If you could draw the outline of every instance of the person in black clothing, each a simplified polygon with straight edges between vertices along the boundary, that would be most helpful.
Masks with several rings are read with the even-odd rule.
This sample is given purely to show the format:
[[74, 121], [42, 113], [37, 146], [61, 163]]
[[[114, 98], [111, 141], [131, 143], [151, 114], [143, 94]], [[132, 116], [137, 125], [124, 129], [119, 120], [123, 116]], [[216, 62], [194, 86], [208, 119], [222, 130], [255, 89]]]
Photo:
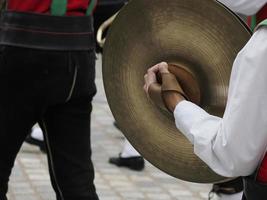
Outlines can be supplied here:
[[34, 124], [38, 122], [42, 129], [45, 137], [49, 164], [49, 169], [52, 185], [56, 193], [57, 200], [98, 200], [94, 183], [94, 170], [91, 158], [90, 131], [90, 121], [92, 108], [91, 101], [96, 92], [95, 80], [95, 43], [93, 35], [92, 13], [96, 0], [43, 0], [39, 1], [31, 0], [7, 0], [7, 10], [2, 11], [0, 22], [0, 89], [1, 93], [0, 104], [0, 200], [7, 200], [8, 181], [17, 154], [26, 136]]

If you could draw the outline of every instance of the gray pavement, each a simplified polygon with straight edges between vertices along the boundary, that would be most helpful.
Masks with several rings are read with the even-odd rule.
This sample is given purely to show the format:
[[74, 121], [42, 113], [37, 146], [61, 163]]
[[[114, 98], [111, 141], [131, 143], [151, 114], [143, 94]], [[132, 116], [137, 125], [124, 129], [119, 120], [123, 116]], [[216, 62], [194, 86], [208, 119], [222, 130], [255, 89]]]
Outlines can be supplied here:
[[[162, 172], [146, 161], [145, 171], [139, 172], [132, 171], [125, 168], [118, 168], [112, 165], [107, 162], [110, 156], [116, 156], [122, 147], [123, 141], [123, 135], [113, 125], [113, 118], [108, 106], [104, 92], [102, 81], [100, 56], [98, 56], [96, 71], [97, 71], [96, 81], [98, 92], [94, 100], [93, 106], [94, 106], [92, 117], [92, 138], [93, 160], [95, 166], [96, 174], [95, 183], [100, 200], [203, 200], [208, 199], [208, 193], [210, 189], [210, 185], [185, 182], [174, 178]], [[8, 195], [10, 200], [56, 200], [55, 195], [50, 183], [50, 179], [48, 173], [46, 155], [40, 152], [38, 148], [32, 145], [24, 144], [16, 160], [10, 181]]]

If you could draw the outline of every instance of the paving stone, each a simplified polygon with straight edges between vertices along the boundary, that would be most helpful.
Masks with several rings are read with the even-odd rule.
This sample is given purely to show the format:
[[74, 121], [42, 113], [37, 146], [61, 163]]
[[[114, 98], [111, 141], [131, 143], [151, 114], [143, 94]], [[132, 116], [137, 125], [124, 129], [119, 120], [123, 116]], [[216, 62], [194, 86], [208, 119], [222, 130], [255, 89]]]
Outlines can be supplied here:
[[137, 199], [143, 198], [141, 199], [145, 198], [144, 194], [143, 194], [139, 192], [120, 192], [120, 193], [124, 199], [134, 198]]
[[158, 194], [152, 193], [148, 193], [147, 195], [150, 199], [159, 200], [171, 200], [171, 196], [169, 196], [169, 195], [165, 193], [159, 193], [161, 194], [156, 193]]
[[169, 190], [170, 193], [172, 197], [184, 197], [185, 198], [194, 196], [193, 195], [193, 193], [191, 191], [187, 190]]

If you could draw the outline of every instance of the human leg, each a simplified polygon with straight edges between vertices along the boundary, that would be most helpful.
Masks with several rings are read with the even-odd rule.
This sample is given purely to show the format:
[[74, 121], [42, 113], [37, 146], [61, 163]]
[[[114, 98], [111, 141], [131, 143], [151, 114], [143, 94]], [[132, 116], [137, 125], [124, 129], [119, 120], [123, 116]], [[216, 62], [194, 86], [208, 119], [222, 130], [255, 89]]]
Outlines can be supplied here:
[[76, 60], [72, 69], [75, 71], [75, 81], [73, 81], [70, 99], [68, 95], [68, 101], [48, 106], [42, 118], [39, 122], [43, 130], [47, 146], [47, 152], [49, 160], [49, 169], [53, 186], [57, 194], [57, 200], [96, 200], [98, 199], [93, 181], [94, 179], [94, 171], [93, 164], [91, 160], [90, 131], [90, 116], [92, 108], [91, 101], [95, 93], [94, 76], [94, 57], [88, 58], [88, 54], [86, 52], [82, 53], [74, 53], [73, 55]]
[[14, 110], [14, 107], [7, 110], [7, 107], [3, 108], [0, 104], [0, 200], [4, 199], [8, 189], [8, 183], [12, 168], [13, 168], [15, 159], [20, 148], [33, 123], [34, 125], [33, 119], [28, 118], [26, 119], [27, 112], [20, 112], [19, 109]]
[[9, 177], [17, 154], [26, 136], [35, 122], [36, 121], [34, 97], [34, 89], [30, 78], [33, 72], [27, 64], [24, 56], [28, 53], [27, 49], [20, 53], [20, 51], [16, 48], [10, 47], [3, 47], [3, 51], [0, 57], [0, 89], [1, 93], [0, 104], [0, 199], [6, 199], [6, 195], [8, 188]]
[[94, 171], [91, 159], [90, 136], [90, 113], [88, 113], [91, 109], [91, 105], [85, 106], [81, 106], [81, 109], [65, 108], [68, 106], [53, 108], [49, 109], [41, 123], [43, 128], [47, 146], [47, 152], [49, 160], [49, 169], [55, 191], [57, 192], [58, 199], [71, 200], [73, 199], [78, 200], [91, 200], [97, 199], [93, 182], [94, 178]]
[[235, 194], [229, 195], [221, 195], [219, 198], [219, 200], [241, 200], [243, 195], [243, 192], [240, 192]]
[[44, 141], [44, 137], [41, 129], [39, 126], [39, 125], [36, 124], [32, 129], [31, 136], [35, 139], [39, 140], [40, 141]]
[[135, 157], [140, 157], [141, 155], [136, 150], [125, 137], [125, 140], [122, 152], [121, 151], [121, 156], [122, 158]]
[[145, 163], [145, 162], [143, 158], [135, 149], [129, 142], [125, 137], [125, 140], [124, 145], [122, 151], [119, 155], [118, 157], [111, 157], [108, 161], [112, 164], [114, 164], [119, 167], [126, 167], [133, 170], [140, 171], [144, 169]]
[[218, 197], [218, 200], [241, 200], [243, 195], [243, 182], [242, 177], [237, 177], [239, 178], [235, 178], [235, 179], [220, 183], [213, 184], [213, 187], [210, 193], [210, 199], [213, 199], [211, 198], [215, 193]]
[[37, 123], [31, 130], [31, 133], [26, 137], [25, 142], [29, 143], [30, 144], [35, 145], [39, 147], [41, 151], [45, 153], [46, 151], [44, 139], [42, 130], [41, 129]]

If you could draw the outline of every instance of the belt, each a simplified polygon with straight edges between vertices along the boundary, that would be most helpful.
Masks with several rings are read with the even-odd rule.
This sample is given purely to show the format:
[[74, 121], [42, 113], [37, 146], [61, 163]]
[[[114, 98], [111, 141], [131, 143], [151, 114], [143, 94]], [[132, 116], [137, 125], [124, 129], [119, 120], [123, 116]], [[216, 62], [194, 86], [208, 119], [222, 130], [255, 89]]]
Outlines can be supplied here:
[[0, 22], [0, 45], [6, 45], [29, 48], [51, 50], [87, 50], [94, 49], [95, 44], [94, 40], [93, 27], [93, 20], [91, 16], [54, 16], [42, 14], [28, 13], [9, 11], [3, 11], [1, 15]]

